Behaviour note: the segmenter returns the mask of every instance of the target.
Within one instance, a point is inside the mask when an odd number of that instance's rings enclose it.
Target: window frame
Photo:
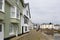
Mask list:
[[[17,7],[16,14],[16,18],[19,19],[20,19],[20,11]],[[19,16],[18,17],[18,15],[19,15]]]
[[[17,10],[16,6],[12,6],[11,5],[10,14],[11,18],[17,18],[16,17],[16,10]],[[14,9],[14,17],[12,15],[12,11],[11,13],[12,7],[14,7],[15,11]]]
[[[5,2],[5,0],[2,0],[2,6],[1,4],[2,8],[1,7],[0,11],[4,12]]]

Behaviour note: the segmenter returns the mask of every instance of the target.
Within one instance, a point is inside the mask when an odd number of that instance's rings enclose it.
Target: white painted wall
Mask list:
[[[28,24],[24,24],[24,33],[27,32],[31,31],[29,30],[29,26],[30,28],[31,26],[30,20],[29,22],[30,19],[29,16],[29,12],[27,16],[27,11],[29,11],[29,7],[27,5],[25,9],[24,7],[23,13],[25,16],[29,18],[29,20],[27,21],[29,21]],[[27,26],[27,31],[25,31],[25,27]]]
[[[46,24],[48,25],[40,25],[40,28],[45,29],[46,28],[51,29],[55,26],[54,25],[50,25]]]
[[[21,17],[21,34],[22,32],[22,26],[24,26],[24,18],[22,14]]]
[[[28,24],[24,24],[24,33],[29,32],[28,26],[29,28]],[[25,27],[27,27],[27,31],[25,31]]]
[[[54,29],[58,30],[59,28],[60,30],[60,26],[54,26]]]

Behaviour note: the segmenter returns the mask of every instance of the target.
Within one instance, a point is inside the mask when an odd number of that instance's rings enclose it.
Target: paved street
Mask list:
[[[40,31],[32,30],[31,32],[18,37],[13,38],[10,40],[52,40],[49,36],[49,39],[47,35],[46,37],[46,35],[41,33]]]

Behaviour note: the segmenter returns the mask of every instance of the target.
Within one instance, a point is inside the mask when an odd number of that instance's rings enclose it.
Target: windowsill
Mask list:
[[[16,20],[16,17],[9,17],[11,18],[15,18]]]
[[[19,19],[20,21],[20,18],[13,17],[9,17],[15,19]]]
[[[4,13],[3,9],[2,11],[1,9],[0,12]]]

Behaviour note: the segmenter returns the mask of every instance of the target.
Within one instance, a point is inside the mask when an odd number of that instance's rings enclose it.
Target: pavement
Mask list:
[[[42,32],[41,33],[39,29],[39,31],[33,30],[30,31],[30,32],[21,36],[15,37],[9,40],[53,40],[52,36],[49,36],[45,34]]]

